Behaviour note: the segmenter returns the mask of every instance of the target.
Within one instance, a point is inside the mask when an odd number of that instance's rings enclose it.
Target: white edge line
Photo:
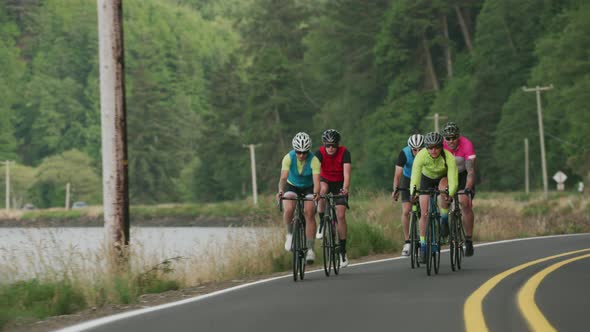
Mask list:
[[[255,285],[289,277],[292,275],[291,274],[280,276],[256,281],[240,285],[206,294],[178,301],[142,309],[135,310],[100,318],[57,330],[54,332],[77,332],[96,327],[119,320],[136,316],[154,311],[160,310],[202,300],[215,296]],[[506,243],[513,242],[551,238],[589,235],[590,233],[582,233],[578,234],[568,234],[522,238],[482,243],[474,246],[479,247]],[[378,263],[395,260],[407,259],[407,257],[401,256],[390,258],[352,264],[348,267]],[[306,272],[311,273],[322,271],[322,268]],[[447,248],[441,252],[449,251]]]

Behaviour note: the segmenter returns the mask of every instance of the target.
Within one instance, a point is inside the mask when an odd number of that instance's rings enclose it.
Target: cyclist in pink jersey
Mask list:
[[[474,215],[472,207],[472,200],[475,194],[475,165],[476,155],[471,141],[465,137],[460,135],[459,127],[453,122],[447,122],[443,128],[444,144],[444,148],[450,152],[455,156],[457,166],[459,174],[459,190],[462,189],[470,195],[460,195],[459,200],[463,216],[463,222],[465,229],[466,237],[465,252],[466,256],[472,256],[474,252],[473,247],[472,239],[474,223]],[[444,236],[448,235],[448,210],[442,208],[442,228]]]

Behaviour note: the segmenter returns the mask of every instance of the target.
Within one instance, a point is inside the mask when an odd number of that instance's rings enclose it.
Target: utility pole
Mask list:
[[[257,205],[257,186],[256,171],[255,150],[256,147],[260,146],[260,144],[246,144],[248,145],[243,145],[243,147],[249,148],[250,152],[251,168],[252,185],[252,189],[253,199],[254,205]]]
[[[129,243],[130,229],[129,216],[128,172],[125,90],[122,0],[97,0],[98,12],[98,26],[99,48],[101,123],[103,173],[103,210],[107,243],[108,248],[118,255],[118,263],[123,263],[125,259],[125,248]]]
[[[439,129],[439,120],[442,119],[448,119],[448,117],[446,116],[439,116],[439,114],[437,113],[435,113],[434,116],[430,116],[426,118],[429,119],[434,119],[434,131],[436,132],[440,132]]]
[[[545,87],[536,86],[535,88],[530,88],[522,87],[523,91],[528,92],[536,91],[537,110],[539,130],[540,141],[541,155],[542,171],[544,192],[544,198],[547,199],[548,197],[548,181],[546,161],[545,152],[545,146],[544,135],[542,113],[541,98],[540,91],[545,91],[553,89],[553,84]]]
[[[525,161],[525,193],[528,195],[530,191],[529,182],[529,147],[528,138],[525,138],[524,141]]]
[[[68,210],[69,210],[70,206],[70,185],[69,181],[66,185],[66,192],[65,209]]]
[[[6,211],[10,211],[10,168],[9,163],[10,165],[10,160],[6,160],[6,161],[0,163],[2,163],[6,165],[5,174],[5,182],[6,180],[5,189],[6,190],[5,197],[5,207]]]

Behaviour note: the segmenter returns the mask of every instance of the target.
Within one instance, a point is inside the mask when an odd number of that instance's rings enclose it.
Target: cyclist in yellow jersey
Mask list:
[[[414,200],[416,195],[415,189],[426,190],[433,188],[437,188],[442,191],[448,189],[450,194],[441,193],[441,207],[448,209],[451,197],[456,193],[458,185],[458,174],[456,161],[451,152],[443,149],[443,136],[436,132],[429,132],[424,139],[425,149],[421,150],[415,157],[412,169],[410,187]],[[419,226],[421,250],[421,261],[426,262],[425,252],[426,246],[425,237],[427,218],[429,196],[426,194],[419,195],[421,214]]]
[[[311,139],[307,133],[301,132],[296,134],[292,141],[293,150],[286,154],[283,159],[280,178],[278,186],[277,200],[281,197],[291,198],[295,198],[299,195],[305,195],[306,198],[313,198],[316,202],[319,198],[320,184],[320,160],[312,154],[310,150],[312,145]],[[314,247],[316,228],[315,215],[315,206],[313,201],[304,201],[304,213],[306,221],[306,234],[308,250],[306,256],[306,261],[310,264],[314,263],[315,258]],[[296,202],[291,200],[282,201],[284,206],[283,219],[288,231],[285,243],[285,250],[289,251],[291,247],[293,227],[292,222]]]

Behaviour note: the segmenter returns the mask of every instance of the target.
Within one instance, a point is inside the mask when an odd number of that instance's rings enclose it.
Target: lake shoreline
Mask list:
[[[248,218],[240,217],[197,216],[199,217],[189,216],[178,216],[176,217],[140,218],[131,218],[130,225],[134,227],[213,227],[248,226],[254,224]],[[29,228],[44,228],[67,227],[104,227],[104,220],[100,217],[78,217],[76,218],[50,218],[28,219],[0,219],[0,228],[12,228],[16,227]]]

